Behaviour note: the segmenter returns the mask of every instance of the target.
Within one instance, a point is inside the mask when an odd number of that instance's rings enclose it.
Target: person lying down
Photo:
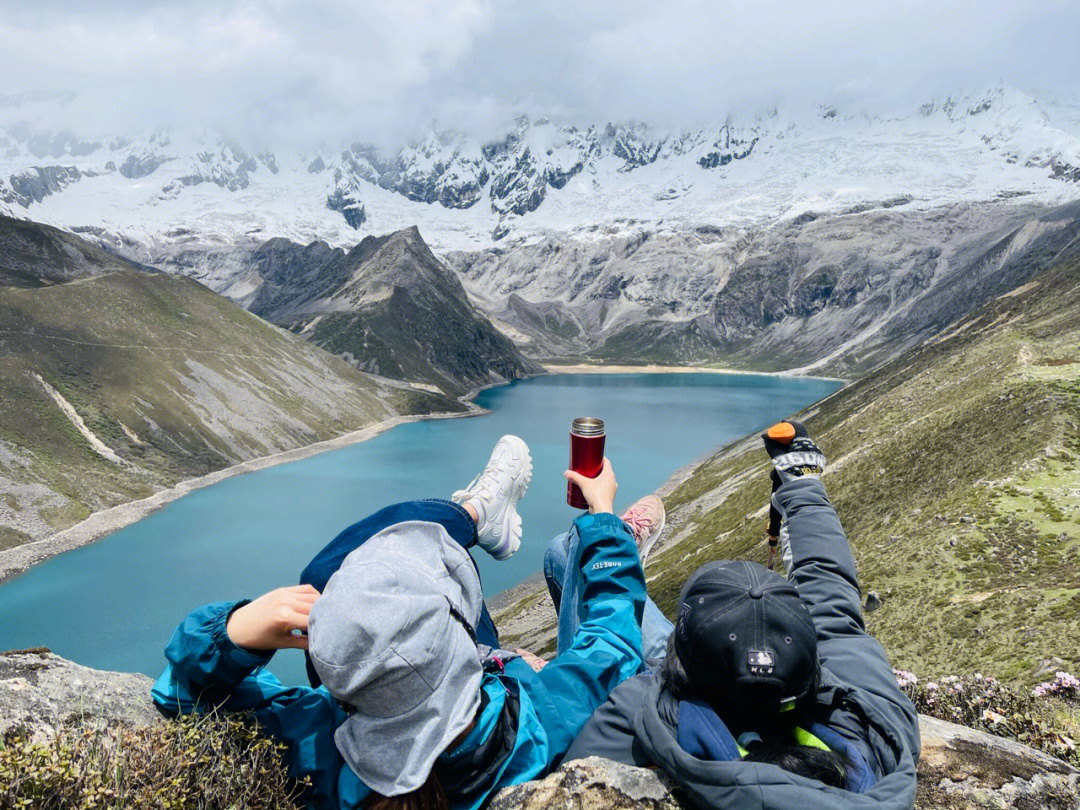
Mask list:
[[[573,522],[575,577],[572,636],[552,661],[545,663],[523,651],[504,652],[484,604],[480,578],[470,550],[478,546],[499,559],[507,559],[520,546],[521,522],[516,506],[531,479],[530,451],[520,438],[505,435],[497,444],[483,473],[449,500],[414,501],[390,506],[347,528],[323,549],[301,575],[302,585],[274,590],[254,600],[221,601],[197,608],[177,627],[164,651],[168,665],[151,690],[155,703],[167,714],[221,710],[252,713],[263,730],[284,743],[289,775],[311,780],[303,799],[317,808],[477,808],[502,787],[543,776],[565,753],[589,717],[615,686],[643,669],[641,628],[646,586],[637,548],[651,545],[663,524],[662,506],[656,498],[635,504],[620,520],[612,511],[617,485],[610,461],[596,480],[566,473],[582,489],[591,509]],[[312,686],[285,686],[265,668],[276,649],[306,649]]]
[[[720,810],[792,810],[828,808],[911,810],[915,803],[916,767],[920,749],[917,713],[898,687],[883,648],[864,628],[855,562],[843,528],[820,480],[826,460],[801,423],[784,421],[762,436],[773,463],[773,504],[785,524],[777,533],[787,578],[751,561],[713,561],[702,566],[687,579],[679,598],[675,623],[651,632],[666,636],[662,653],[649,670],[622,683],[589,720],[565,756],[566,761],[597,755],[627,764],[660,768],[695,806]]]

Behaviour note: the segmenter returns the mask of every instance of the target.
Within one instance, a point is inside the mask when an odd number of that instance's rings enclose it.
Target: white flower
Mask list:
[[[898,685],[901,689],[916,685],[918,682],[918,678],[912,673],[907,671],[894,669],[893,672],[895,678]]]

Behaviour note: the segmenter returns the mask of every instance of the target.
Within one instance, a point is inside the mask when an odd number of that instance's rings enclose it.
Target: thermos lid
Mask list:
[[[605,428],[603,420],[595,417],[578,417],[573,420],[571,430],[572,434],[584,437],[590,437],[601,436],[605,434]]]

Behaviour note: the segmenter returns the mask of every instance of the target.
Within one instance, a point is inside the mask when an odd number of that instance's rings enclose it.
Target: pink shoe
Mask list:
[[[662,500],[657,495],[647,495],[637,501],[621,516],[621,520],[627,525],[634,537],[639,551],[639,556],[643,565],[659,538],[664,528],[666,519],[666,511]]]

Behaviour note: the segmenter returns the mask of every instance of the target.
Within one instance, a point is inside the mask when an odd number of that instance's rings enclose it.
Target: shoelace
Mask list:
[[[476,495],[482,495],[489,499],[493,499],[495,495],[491,483],[490,479],[507,472],[508,468],[501,460],[495,459],[491,459],[484,469],[469,485],[466,489]]]
[[[630,528],[636,540],[640,541],[648,537],[651,532],[656,525],[655,521],[649,517],[644,507],[639,507],[628,510],[624,515],[622,519]]]

